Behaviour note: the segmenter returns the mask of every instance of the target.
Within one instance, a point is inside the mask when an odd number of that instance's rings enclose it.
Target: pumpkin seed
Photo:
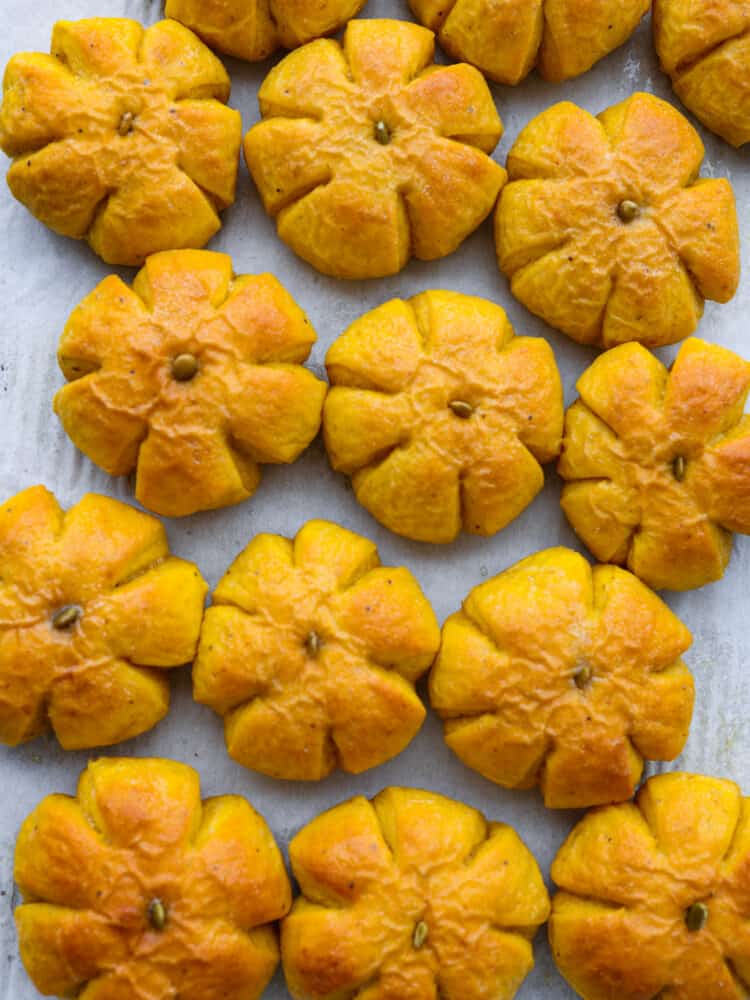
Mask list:
[[[574,674],[574,680],[577,687],[582,690],[589,685],[593,676],[592,668],[588,664],[584,664],[577,669]]]
[[[621,221],[625,223],[630,223],[640,216],[641,210],[637,203],[631,200],[624,200],[617,206],[617,213]]]
[[[375,123],[374,130],[374,136],[377,142],[382,145],[386,145],[390,143],[391,139],[391,132],[388,126],[383,120],[380,120]]]
[[[315,631],[311,631],[308,635],[305,641],[305,647],[308,654],[311,658],[316,658],[320,652],[321,642],[319,635]]]
[[[178,355],[173,359],[171,367],[173,378],[178,381],[183,382],[192,380],[198,372],[198,362],[195,356],[188,353]]]
[[[163,930],[166,924],[167,915],[165,906],[160,899],[156,898],[150,902],[148,909],[148,918],[149,922],[154,929],[158,931]]]
[[[54,628],[60,630],[64,630],[69,628],[77,622],[81,615],[81,609],[75,605],[69,605],[60,609],[52,618],[52,623]]]
[[[128,111],[123,114],[118,126],[118,133],[122,136],[127,136],[133,131],[135,122],[135,115],[131,112]]]
[[[429,931],[427,925],[424,921],[420,921],[416,925],[413,936],[413,945],[416,950],[418,950],[422,948],[428,936]]]
[[[474,414],[474,408],[470,403],[460,400],[454,400],[449,403],[449,407],[453,412],[454,414],[462,419],[468,419]]]
[[[684,480],[686,473],[686,459],[681,455],[676,457],[673,463],[673,472],[676,479],[680,482]]]
[[[709,911],[707,906],[703,903],[697,902],[688,907],[685,914],[685,922],[689,931],[694,933],[702,930],[705,926],[709,917]]]

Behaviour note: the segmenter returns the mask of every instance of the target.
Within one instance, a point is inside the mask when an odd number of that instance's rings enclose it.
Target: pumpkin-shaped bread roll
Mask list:
[[[554,898],[549,930],[552,951],[559,969],[574,990],[586,1000],[640,1000],[657,996],[711,1000],[745,1000],[750,978],[750,802],[733,782],[679,772],[654,776],[642,788],[634,802],[592,811],[575,827],[555,859],[550,874],[561,890]]]
[[[213,606],[208,610],[193,675],[195,699],[223,715],[228,753],[239,763],[273,777],[297,780],[321,780],[337,767],[354,774],[376,766],[400,753],[419,731],[426,711],[413,686],[431,665],[439,645],[439,627],[430,606],[408,569],[381,567],[374,543],[327,521],[309,521],[293,540],[270,534],[257,535],[226,572],[213,595]]]
[[[335,33],[366,4],[366,0],[315,0],[314,4],[306,0],[200,0],[166,0],[165,13],[189,27],[210,46],[226,54],[250,61],[264,60],[279,48],[292,49],[320,37]]]
[[[51,54],[21,53],[11,58],[5,73],[3,102],[0,111],[0,148],[14,160],[7,175],[11,191],[39,220],[61,235],[86,240],[100,257],[110,264],[139,265],[153,252],[184,247],[202,247],[221,227],[219,212],[234,202],[241,136],[240,115],[226,106],[231,84],[223,65],[191,31],[170,19],[145,29],[136,21],[120,18],[93,18],[79,21],[58,21],[52,33]]]
[[[157,519],[111,498],[89,494],[65,513],[49,490],[37,485],[20,493],[0,506],[0,602],[0,742],[15,746],[51,728],[64,749],[74,750],[114,744],[145,732],[167,715],[170,689],[164,671],[191,661],[195,655],[207,587],[195,565],[170,556],[165,529]]]
[[[430,261],[450,254],[488,216],[507,177],[503,168],[490,157],[503,131],[490,90],[478,70],[468,65],[434,66],[434,35],[426,29],[405,21],[370,19],[350,21],[342,44],[328,38],[312,42],[287,56],[269,74],[258,92],[262,119],[245,137],[246,160],[267,212],[276,219],[279,237],[298,255],[324,274],[351,279],[376,278],[398,273],[412,256]]]
[[[733,191],[728,179],[699,177],[705,149],[697,132],[673,106],[649,94],[639,93],[595,116],[568,101],[555,105],[533,119],[520,134],[507,157],[510,182],[504,191],[495,216],[498,260],[514,295],[532,312],[579,343],[606,348],[633,340],[654,348],[676,342],[693,333],[702,315],[705,299],[726,303],[737,291],[740,265],[738,225]]]
[[[14,876],[24,900],[15,912],[21,958],[38,991],[49,995],[128,1000],[163,1000],[180,996],[188,1000],[258,1000],[278,965],[279,953],[274,923],[289,911],[291,891],[281,854],[264,820],[242,796],[226,795],[201,801],[199,775],[187,765],[166,760],[121,758],[92,761],[81,776],[76,797],[50,794],[23,823],[16,843]]]
[[[161,515],[175,517],[234,504],[251,497],[260,482],[262,463],[292,463],[317,435],[327,386],[302,366],[315,342],[315,333],[301,309],[272,274],[234,276],[229,256],[205,251],[174,251],[151,256],[130,287],[114,274],[103,281],[72,313],[57,349],[60,366],[69,383],[55,397],[54,408],[71,440],[94,462],[115,477],[135,473],[135,496],[146,507]]]
[[[445,543],[453,541],[462,529],[472,534],[493,535],[505,527],[530,504],[545,484],[542,464],[559,454],[563,414],[561,381],[552,350],[542,338],[516,337],[504,311],[493,302],[452,292],[430,291],[408,300],[393,300],[359,318],[330,348],[325,361],[332,387],[324,408],[324,439],[333,468],[351,476],[356,498],[377,520],[396,533],[424,542]]]
[[[739,147],[750,141],[750,9],[744,0],[655,0],[653,17],[654,39],[662,67],[671,78],[676,95],[702,123],[734,146]]]
[[[640,781],[645,759],[671,760],[678,756],[686,743],[693,710],[694,682],[681,657],[691,643],[690,632],[658,597],[631,574],[615,566],[592,566],[579,554],[563,547],[539,552],[473,589],[464,601],[462,610],[448,618],[443,627],[441,651],[429,678],[432,708],[444,719],[446,744],[469,766],[503,787],[523,789],[538,785],[549,808],[578,808],[626,800]]]
[[[439,995],[451,1000],[511,1000],[534,965],[531,941],[550,911],[547,893],[534,857],[509,825],[487,822],[476,809],[428,791],[391,787],[370,800],[360,797],[339,805],[310,822],[290,843],[290,859],[301,893],[282,926],[282,958],[288,987],[295,1000],[333,1000],[356,996],[364,1000],[433,1000]]]
[[[491,79],[503,84],[518,85],[535,67],[547,80],[560,81],[580,75],[628,40],[649,8],[651,0],[410,0],[411,9],[420,22],[435,32],[443,48],[453,57],[475,65]]]
[[[750,535],[750,416],[742,415],[750,386],[750,364],[727,349],[692,338],[683,344],[671,369],[638,344],[623,345],[600,356],[576,383],[580,397],[567,412],[563,453],[558,470],[565,481],[561,502],[569,522],[598,560],[624,565],[652,587],[685,591],[722,578],[732,551],[732,531]]]

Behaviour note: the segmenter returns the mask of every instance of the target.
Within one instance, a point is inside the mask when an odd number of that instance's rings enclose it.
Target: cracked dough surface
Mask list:
[[[570,102],[557,104],[530,121],[508,153],[509,183],[502,193],[494,220],[499,267],[509,279],[512,293],[532,312],[580,343],[606,348],[635,340],[652,348],[674,343],[692,334],[702,316],[705,298],[726,303],[737,291],[740,270],[738,224],[733,189],[727,179],[698,177],[705,151],[699,135],[683,115],[665,101],[640,92],[595,117]]]
[[[486,82],[476,68],[465,65],[433,66],[434,36],[429,30],[405,21],[365,19],[349,22],[342,45],[332,40],[316,40],[286,56],[267,76],[258,94],[262,120],[245,137],[245,157],[267,212],[276,219],[278,235],[298,255],[324,274],[350,279],[383,277],[399,272],[412,256],[428,261],[449,255],[490,214],[507,174],[490,156],[502,134],[502,125]]]
[[[151,252],[186,247],[202,247],[222,227],[218,212],[234,202],[241,134],[240,114],[226,106],[230,91],[230,80],[221,62],[191,31],[174,21],[163,21],[145,30],[138,22],[120,17],[56,22],[49,54],[20,53],[7,64],[0,117],[0,148],[13,159],[7,178],[12,193],[42,222],[59,234],[85,240],[106,263],[139,266]]]
[[[745,0],[655,0],[653,21],[654,41],[663,70],[670,76],[676,94],[689,110],[707,127],[738,148],[750,141],[750,8]]]
[[[554,548],[533,555],[471,591],[460,610],[444,623],[441,650],[430,676],[431,707],[445,720],[445,742],[464,762],[490,780],[510,789],[540,786],[547,808],[579,808],[623,800],[634,794],[646,759],[672,760],[684,749],[693,710],[694,688],[692,676],[680,658],[691,643],[691,634],[667,606],[633,575],[613,566],[590,566],[583,557],[569,549]]]
[[[591,812],[574,828],[553,863],[551,874],[561,891],[554,897],[549,929],[551,947],[559,969],[573,989],[590,1000],[639,1000],[660,997],[681,1000],[744,1000],[750,987],[750,804],[732,781],[677,772],[652,777],[639,792],[636,801]],[[703,908],[699,928],[687,929],[688,910],[696,905]]]
[[[53,406],[70,438],[89,458],[115,477],[135,473],[135,496],[146,507],[164,516],[177,517],[237,503],[252,496],[260,481],[260,464],[293,462],[318,434],[326,385],[303,367],[316,336],[304,313],[272,275],[234,276],[229,256],[207,251],[173,251],[151,256],[130,287],[114,274],[103,281],[72,313],[60,342],[57,358],[69,384],[58,391]],[[194,360],[197,373],[188,381],[177,381],[172,368],[175,359],[186,355]]]
[[[77,796],[49,795],[23,822],[16,845],[14,875],[25,901],[15,911],[20,950],[29,973],[41,993],[95,1000],[134,997],[145,1000],[259,1000],[279,961],[275,922],[289,912],[291,891],[282,856],[263,817],[244,798],[230,794],[201,801],[198,773],[186,765],[163,759],[110,758],[91,762],[80,777]],[[148,914],[154,901],[161,903],[164,923],[155,927]]]
[[[290,860],[302,892],[282,926],[282,957],[288,987],[295,1000],[434,1000],[438,996],[448,1000],[511,1000],[533,965],[532,939],[549,912],[547,893],[536,861],[512,828],[502,823],[488,823],[479,811],[440,795],[416,789],[390,787],[370,801],[359,796],[319,816],[300,831],[290,844]]]
[[[503,84],[517,85],[536,67],[544,78],[558,82],[584,73],[596,63],[628,40],[650,7],[650,0],[410,0],[411,9],[420,22],[435,32],[442,47],[455,59],[460,59],[475,65],[491,79]]]
[[[268,534],[257,535],[220,580],[205,621],[193,674],[195,699],[223,715],[228,752],[238,763],[276,778],[316,781],[328,776],[337,766],[353,774],[377,766],[401,752],[421,728],[426,712],[413,686],[433,662],[439,643],[439,627],[430,606],[408,569],[381,567],[373,542],[326,521],[309,521],[293,540]]]
[[[544,485],[542,465],[559,454],[562,419],[562,386],[552,350],[542,338],[516,337],[503,309],[487,300],[446,291],[429,291],[407,301],[394,300],[361,317],[330,348],[326,360],[331,387],[324,409],[324,439],[333,468],[350,476],[358,501],[389,530],[413,539],[435,543],[451,543],[461,531],[490,536],[504,528],[528,506]]]
[[[197,646],[207,586],[194,564],[170,556],[166,534],[159,520],[114,499],[88,494],[65,513],[47,488],[36,485],[6,501],[0,509],[0,741],[14,747],[52,729],[62,748],[70,750],[112,745],[150,730],[167,714],[170,690],[164,671],[191,662]],[[54,625],[61,610],[76,612],[69,626]]]
[[[165,12],[167,17],[174,18],[193,30],[209,45],[221,52],[250,61],[264,60],[280,47],[292,49],[322,36],[333,34],[364,7],[366,0],[282,0],[166,0]]]
[[[623,345],[599,357],[577,381],[580,399],[568,410],[559,473],[565,481],[560,502],[571,525],[598,560],[622,564],[655,589],[688,590],[722,578],[733,548],[731,532],[750,534],[750,417],[742,415],[750,387],[750,364],[727,349],[692,338],[684,342],[670,371],[640,344]]]

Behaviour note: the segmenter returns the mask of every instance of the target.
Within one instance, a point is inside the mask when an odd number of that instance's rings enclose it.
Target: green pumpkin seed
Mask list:
[[[689,931],[693,933],[701,931],[705,926],[709,917],[709,911],[707,906],[703,903],[698,902],[693,904],[686,910],[685,917],[685,922]]]
[[[174,379],[181,382],[191,381],[198,372],[199,365],[196,357],[188,353],[178,355],[173,359],[171,368]]]
[[[135,124],[135,115],[130,111],[124,113],[119,123],[117,131],[123,137],[128,135],[133,131]]]
[[[52,618],[52,622],[54,629],[63,630],[70,628],[77,622],[81,615],[81,608],[75,605],[69,605],[60,609]]]
[[[460,400],[454,400],[449,403],[449,407],[455,415],[462,419],[468,419],[474,414],[474,408],[470,403]]]
[[[577,669],[574,674],[574,680],[577,687],[582,690],[588,686],[591,682],[593,675],[592,669],[588,664],[584,664]]]
[[[418,950],[422,948],[428,936],[429,931],[427,925],[424,921],[420,921],[416,925],[413,936],[413,945],[416,950]]]
[[[153,929],[159,931],[163,930],[166,924],[167,917],[166,908],[160,899],[156,898],[150,902],[148,909],[148,919]]]
[[[625,223],[629,223],[633,221],[641,215],[641,210],[637,203],[631,200],[624,200],[617,206],[617,213],[621,221]]]
[[[305,648],[308,654],[311,658],[315,658],[318,656],[322,644],[319,636],[315,631],[311,631],[305,641]]]
[[[391,139],[391,132],[388,126],[383,120],[378,120],[374,126],[374,136],[377,142],[382,145],[386,145],[390,143]]]

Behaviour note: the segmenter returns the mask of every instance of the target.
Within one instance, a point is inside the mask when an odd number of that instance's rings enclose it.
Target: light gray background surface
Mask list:
[[[56,343],[70,311],[110,270],[84,245],[53,235],[16,203],[2,183],[0,199],[0,500],[34,483],[46,483],[66,508],[90,490],[132,500],[129,481],[110,479],[75,450],[51,411],[51,399],[63,380],[55,360]],[[197,562],[212,587],[251,536],[264,530],[292,536],[307,519],[325,516],[375,539],[384,564],[405,564],[416,574],[442,622],[454,610],[471,587],[536,550],[560,544],[581,548],[558,507],[560,481],[550,468],[545,490],[519,519],[493,540],[464,537],[447,548],[410,543],[386,531],[359,507],[343,478],[332,473],[319,439],[293,467],[267,469],[256,496],[243,505],[166,524],[174,553]],[[160,755],[184,761],[200,770],[204,796],[230,792],[246,794],[267,819],[281,845],[318,812],[358,793],[370,796],[391,783],[430,788],[461,799],[518,829],[547,876],[552,857],[579,814],[546,812],[537,793],[504,792],[465,767],[444,746],[439,722],[432,715],[410,747],[398,759],[358,777],[337,775],[319,784],[284,784],[244,770],[226,757],[220,719],[191,700],[189,668],[174,673],[171,714],[153,732],[105,752],[120,755]],[[310,363],[320,373],[327,347],[357,316],[394,296],[407,297],[432,287],[486,296],[505,306],[518,333],[545,336],[551,343],[562,371],[568,405],[575,397],[574,382],[597,352],[577,346],[530,315],[514,301],[496,267],[489,221],[452,256],[432,264],[412,263],[397,277],[363,283],[343,283],[322,276],[295,258],[276,237],[274,224],[265,216],[243,164],[236,205],[224,214],[224,227],[210,248],[232,253],[237,273],[273,272],[307,312],[319,336]],[[687,658],[697,681],[696,713],[686,753],[671,767],[731,777],[750,794],[750,678],[748,633],[750,570],[750,539],[739,539],[725,580],[693,593],[666,597],[695,635]],[[16,898],[12,877],[13,844],[20,822],[46,793],[75,791],[77,776],[93,753],[65,753],[46,736],[18,749],[0,748],[0,997],[4,1000],[30,1000],[37,997],[18,960],[12,914]],[[507,132],[494,156],[501,162],[524,123],[555,101],[570,98],[595,113],[641,89],[673,100],[668,80],[659,72],[647,21],[629,43],[580,79],[561,85],[546,84],[534,75],[517,88],[492,87]],[[129,16],[151,24],[162,16],[160,0],[0,0],[0,64],[18,50],[48,51],[51,27],[56,17]],[[703,175],[729,177],[740,203],[744,263],[750,262],[750,152],[738,153],[701,128],[707,151]],[[750,357],[750,274],[745,273],[739,295],[727,306],[708,305],[698,335]],[[537,966],[519,993],[519,1000],[562,1000],[574,995],[555,971],[543,932],[537,938]],[[271,62],[253,66],[227,60],[234,86],[230,104],[242,112],[245,129],[258,119],[256,92]],[[409,17],[406,0],[370,0],[364,16]],[[280,973],[266,994],[268,1000],[288,997]],[[659,353],[671,361],[675,348]]]

